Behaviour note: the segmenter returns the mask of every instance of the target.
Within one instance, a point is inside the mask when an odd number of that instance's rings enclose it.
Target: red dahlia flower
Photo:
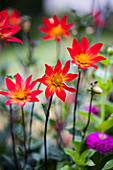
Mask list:
[[[21,28],[21,27],[14,25],[16,26],[10,26],[9,23],[8,17],[8,13],[5,9],[4,11],[0,12],[0,39],[8,41],[16,42],[21,43],[23,43],[21,40],[11,36],[12,35],[18,32]]]
[[[93,67],[97,69],[98,67],[99,66],[93,64],[96,63],[102,60],[106,60],[106,58],[102,56],[97,56],[97,55],[99,52],[103,44],[101,43],[97,43],[90,48],[89,47],[89,43],[86,37],[83,37],[81,40],[81,44],[78,43],[76,39],[73,40],[72,49],[71,48],[67,48],[73,60],[72,59],[72,63],[75,63],[79,68],[80,66],[81,70],[85,70],[87,66],[88,67]]]
[[[11,79],[7,78],[6,79],[6,84],[9,91],[9,92],[4,91],[0,91],[0,94],[6,96],[10,98],[10,99],[6,101],[5,105],[13,104],[17,104],[21,106],[24,106],[26,102],[38,102],[39,100],[40,99],[36,98],[36,95],[40,95],[38,94],[42,93],[42,90],[38,90],[30,91],[33,89],[37,82],[36,80],[31,82],[32,83],[30,83],[32,76],[32,75],[27,78],[25,82],[23,82],[23,80],[19,73],[17,73],[16,76],[16,85]]]
[[[16,9],[10,9],[9,12],[9,24],[12,25],[20,25],[22,17],[21,18],[20,12]]]
[[[73,88],[68,86],[65,84],[63,83],[65,82],[69,82],[75,79],[78,75],[76,74],[66,73],[69,71],[70,67],[70,61],[67,61],[63,69],[62,70],[62,65],[59,59],[58,58],[57,63],[53,71],[52,67],[46,64],[45,65],[46,69],[45,72],[45,76],[44,76],[41,78],[40,78],[36,80],[42,83],[47,86],[46,90],[45,91],[45,95],[47,99],[55,93],[56,93],[57,97],[58,97],[64,102],[65,102],[66,94],[64,90],[64,89],[69,91],[72,92],[76,92],[76,89]]]
[[[67,15],[64,15],[60,20],[58,19],[56,14],[54,14],[52,19],[44,18],[43,17],[43,21],[45,25],[45,27],[40,27],[40,31],[47,33],[48,34],[44,36],[44,40],[50,40],[57,39],[57,41],[60,41],[62,36],[64,36],[65,37],[70,35],[69,32],[68,32],[71,27],[75,25],[71,23],[72,24],[68,24],[66,23],[67,21]]]

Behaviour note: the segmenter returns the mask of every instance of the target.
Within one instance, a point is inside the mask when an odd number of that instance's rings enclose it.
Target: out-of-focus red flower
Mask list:
[[[69,71],[70,67],[70,61],[68,60],[64,66],[63,70],[62,67],[62,65],[59,59],[58,58],[57,63],[53,71],[52,67],[46,64],[45,65],[46,69],[45,72],[45,76],[44,76],[41,78],[40,78],[36,80],[42,83],[47,86],[46,90],[45,91],[45,95],[47,99],[55,93],[56,93],[57,97],[59,97],[64,103],[65,101],[66,95],[66,91],[65,93],[64,89],[69,91],[72,92],[76,92],[76,89],[73,88],[68,86],[65,84],[63,83],[65,82],[69,82],[75,79],[78,75],[76,74],[66,73]]]
[[[73,60],[72,59],[72,63],[75,63],[79,68],[80,66],[81,70],[85,70],[88,67],[93,67],[97,69],[98,67],[97,65],[93,65],[96,63],[102,60],[106,60],[106,58],[102,56],[97,56],[97,55],[99,52],[103,44],[102,43],[98,43],[94,44],[90,49],[89,47],[89,43],[86,37],[83,37],[81,40],[81,44],[78,43],[76,39],[73,39],[72,50],[71,48],[67,48]]]
[[[20,25],[21,24],[21,20],[22,18],[19,11],[16,9],[10,9],[9,12],[9,24],[12,25]]]
[[[69,105],[73,103],[74,103],[74,101],[75,95],[69,92],[67,92],[67,95],[66,100]]]
[[[93,17],[93,23],[98,26],[101,27],[105,27],[106,25],[105,18],[104,20],[103,14],[101,10],[96,11],[98,12],[92,13]]]
[[[71,27],[75,25],[71,23],[69,24],[67,24],[67,15],[65,15],[59,20],[56,14],[50,19],[46,18],[43,18],[43,20],[45,27],[40,27],[40,31],[47,33],[48,34],[44,36],[44,40],[50,40],[57,39],[57,41],[60,41],[62,36],[65,37],[70,35],[69,32],[68,32]]]
[[[18,32],[21,28],[21,27],[14,25],[16,26],[10,26],[9,23],[8,17],[8,13],[5,9],[4,11],[0,12],[0,39],[3,40],[15,42],[22,43],[24,43],[19,39],[11,36],[14,34]]]
[[[38,90],[30,91],[33,89],[37,82],[36,80],[31,82],[32,83],[30,83],[32,76],[32,75],[27,78],[25,82],[23,82],[23,80],[19,73],[17,73],[16,76],[16,83],[14,83],[11,79],[7,78],[6,79],[6,84],[9,91],[10,92],[4,91],[0,91],[0,94],[6,96],[10,98],[10,99],[6,101],[5,105],[16,104],[21,105],[19,106],[24,106],[26,102],[37,102],[40,100],[35,96],[38,95],[43,92],[41,91],[43,90]]]

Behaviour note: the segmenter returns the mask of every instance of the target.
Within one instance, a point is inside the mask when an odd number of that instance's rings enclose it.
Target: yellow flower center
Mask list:
[[[57,37],[55,36],[59,36],[63,35],[64,31],[60,26],[56,27],[53,27],[51,31],[51,35]]]
[[[16,95],[17,99],[23,100],[26,99],[26,93],[25,92],[20,90],[21,91],[18,91]]]
[[[99,134],[99,138],[104,140],[107,139],[107,135],[105,134]]]
[[[85,64],[89,63],[89,56],[86,54],[79,54],[81,55],[77,55],[77,59],[75,60],[77,60],[77,64]]]
[[[53,85],[57,87],[61,85],[62,83],[62,76],[60,75],[56,75],[52,77],[51,81]]]

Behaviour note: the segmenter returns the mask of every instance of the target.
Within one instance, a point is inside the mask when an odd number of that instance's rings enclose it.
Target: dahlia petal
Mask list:
[[[53,37],[49,34],[48,34],[44,36],[43,40],[46,40],[44,41],[49,40],[54,40],[56,38],[54,37]]]
[[[45,95],[47,99],[54,94],[56,88],[54,87],[56,86],[48,86],[45,91]]]
[[[25,80],[24,87],[23,89],[27,90],[27,88],[28,88],[32,78],[32,75],[31,75]]]
[[[43,18],[44,25],[48,28],[51,28],[53,26],[53,22],[52,24],[48,18]]]
[[[26,100],[18,100],[18,104],[17,102],[18,105],[23,107],[26,103]]]
[[[68,60],[65,64],[61,72],[63,74],[61,75],[66,75],[67,71],[68,72],[70,68],[70,60]]]
[[[83,37],[81,40],[81,49],[82,53],[84,53],[85,54],[89,48],[89,43],[86,37]]]
[[[98,66],[96,65],[92,65],[94,64],[90,65],[96,69],[98,69]]]
[[[64,82],[62,87],[66,90],[72,92],[76,92],[77,90],[76,89],[66,85],[66,83],[65,85]]]
[[[73,59],[75,59],[75,56],[73,52],[73,49],[69,48],[66,49],[69,51],[70,55],[72,58]]]
[[[32,81],[28,88],[28,91],[31,91],[33,89],[37,82],[37,80],[33,81]]]
[[[39,99],[33,96],[27,98],[27,102],[39,102]]]
[[[51,84],[51,79],[48,77],[43,76],[42,78],[38,78],[37,81],[38,82],[40,82],[47,86]]]
[[[6,10],[2,10],[4,11],[0,12],[0,27],[9,25],[8,15],[8,11]]]
[[[91,62],[91,63],[95,63],[101,61],[102,60],[106,60],[106,58],[102,56],[94,56],[90,58]]]
[[[54,73],[57,73],[55,72],[59,73],[61,71],[62,65],[59,59],[58,58],[57,63],[54,69]]]
[[[40,31],[47,33],[49,32],[49,29],[44,27],[40,27],[40,29],[39,27]]]
[[[2,29],[1,34],[2,32],[3,36],[9,36],[14,34],[18,32],[18,31],[22,28],[16,25],[14,26],[7,26],[7,27]]]
[[[56,14],[54,14],[53,17],[54,22],[54,26],[57,26],[59,23],[59,21]]]
[[[61,18],[60,23],[62,26],[62,27],[66,25],[67,17],[67,15],[65,15]]]
[[[16,89],[16,85],[15,84],[11,79],[7,78],[6,79],[6,84],[9,91],[14,92]]]
[[[77,77],[78,77],[78,74],[74,74],[71,73],[67,74],[63,77],[63,82],[69,82],[73,80]]]
[[[20,39],[13,37],[4,37],[4,40],[14,42],[22,43],[23,45],[23,43]]]
[[[98,43],[94,44],[88,51],[88,54],[95,55],[97,55],[98,54],[100,50],[103,45],[102,43]]]
[[[45,70],[45,74],[49,76],[51,76],[52,73],[53,75],[53,71],[52,67],[46,64],[45,65],[46,69]]]
[[[16,84],[17,88],[22,89],[23,85],[23,80],[20,74],[18,72],[16,75]]]
[[[66,93],[62,87],[57,87],[56,90],[56,94],[58,98],[59,98],[64,102],[65,102],[66,94]]]
[[[71,34],[68,32],[64,32],[64,36],[67,37]]]
[[[5,105],[16,104],[18,103],[18,100],[16,99],[10,99],[6,101],[5,104]]]
[[[80,54],[81,52],[80,44],[79,44],[75,38],[73,40],[72,46],[73,50],[75,53],[76,54]]]
[[[61,36],[57,36],[56,39],[58,42],[61,41]]]
[[[5,91],[0,91],[0,94],[5,96],[10,97],[10,93]]]
[[[37,95],[38,95],[44,91],[41,90],[35,90],[26,94],[29,95],[32,97],[36,96]]]
[[[63,28],[67,31],[72,27],[75,25],[73,24],[69,24],[67,25]]]

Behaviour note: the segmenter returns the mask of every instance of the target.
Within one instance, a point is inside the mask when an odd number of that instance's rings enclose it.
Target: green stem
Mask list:
[[[101,103],[101,122],[103,122],[105,118],[105,97],[106,95],[105,90],[102,94]],[[106,81],[107,75],[108,66],[106,66],[105,69],[104,78],[103,83],[105,84],[107,80]]]
[[[61,59],[61,55],[60,57],[61,53],[61,42],[56,40],[56,57],[57,61],[59,59]]]
[[[73,120],[73,141],[75,137],[75,133],[76,119],[76,114],[77,102],[78,94],[80,81],[81,73],[81,71],[79,71],[79,73],[77,85],[77,91],[75,95],[75,103],[74,107]]]
[[[94,96],[93,92],[91,92],[90,105],[88,117],[88,120],[86,126],[83,131],[84,133],[83,138],[82,136],[82,141],[84,139],[86,132],[89,126],[91,114],[91,109],[93,97],[93,94]]]
[[[12,147],[13,151],[14,159],[16,170],[19,170],[18,162],[16,154],[15,145],[15,140],[13,130],[13,118],[12,109],[12,105],[10,105],[10,129],[12,140]]]
[[[44,137],[44,143],[45,157],[45,170],[48,170],[47,159],[47,145],[46,141],[47,127],[49,117],[49,113],[52,101],[52,97],[54,96],[51,96],[49,102],[48,108],[46,116],[45,126]]]

